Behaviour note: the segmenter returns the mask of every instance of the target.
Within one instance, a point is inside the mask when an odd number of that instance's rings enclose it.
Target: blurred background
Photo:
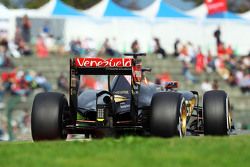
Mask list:
[[[148,56],[143,61],[145,67],[151,67],[153,71],[147,74],[149,81],[159,84],[163,84],[167,81],[172,80],[179,81],[180,89],[197,90],[202,94],[206,91],[214,89],[223,89],[229,93],[234,116],[234,122],[237,129],[250,129],[250,112],[248,106],[250,100],[250,0],[117,0],[0,0],[0,127],[0,140],[31,140],[30,123],[30,114],[34,97],[37,93],[47,91],[58,91],[67,94],[68,90],[69,68],[69,58],[76,57],[121,57],[124,52],[146,52]],[[80,91],[89,88],[102,89],[106,87],[103,77],[96,78],[89,76],[81,77]]]

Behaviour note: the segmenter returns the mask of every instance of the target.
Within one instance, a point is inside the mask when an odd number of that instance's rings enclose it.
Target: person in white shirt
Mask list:
[[[212,90],[212,85],[209,81],[209,79],[206,79],[206,80],[202,82],[201,87],[202,91],[204,92]]]

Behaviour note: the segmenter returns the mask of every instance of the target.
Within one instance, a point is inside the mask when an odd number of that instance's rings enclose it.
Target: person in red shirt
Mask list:
[[[224,57],[227,53],[227,52],[223,43],[220,43],[218,46],[217,51],[218,57]]]
[[[200,46],[198,49],[198,52],[196,56],[196,66],[195,67],[196,73],[200,74],[201,73],[204,71],[205,63],[205,57],[202,52]]]
[[[234,51],[231,45],[228,45],[227,49],[226,47],[226,54],[228,59],[232,57],[234,55]]]
[[[44,58],[48,57],[48,50],[44,42],[44,39],[40,36],[39,35],[36,43],[36,53],[39,58]]]

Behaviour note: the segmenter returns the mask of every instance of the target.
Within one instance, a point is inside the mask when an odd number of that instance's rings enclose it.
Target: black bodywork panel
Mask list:
[[[119,75],[119,76],[115,76],[111,84],[111,93],[114,95],[125,97],[127,100],[123,102],[118,102],[115,104],[116,112],[119,114],[123,114],[127,112],[130,112],[131,94],[131,86],[129,82],[124,75]],[[78,111],[84,116],[86,112],[96,112],[96,97],[97,93],[101,91],[90,89],[88,89],[84,91],[78,96]],[[146,85],[147,84],[141,84],[140,89],[140,91],[138,101],[138,107],[139,109],[143,108],[147,108],[151,106],[151,102],[152,98],[155,93],[160,91],[160,89],[159,85],[154,84],[150,84]]]

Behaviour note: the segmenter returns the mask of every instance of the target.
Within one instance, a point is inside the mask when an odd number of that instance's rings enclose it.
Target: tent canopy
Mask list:
[[[105,10],[103,16],[112,17],[137,17],[137,16],[133,14],[133,13],[126,9],[121,7],[113,2],[112,0],[109,0]]]
[[[86,13],[91,16],[99,18],[106,17],[139,17],[129,10],[118,5],[111,0],[103,0],[89,9],[85,10],[85,14]]]
[[[3,18],[9,18],[10,14],[10,13],[9,9],[2,4],[0,2],[0,19]]]
[[[54,8],[52,12],[52,15],[60,15],[58,16],[62,15],[77,16],[85,16],[84,14],[79,11],[68,5],[67,5],[60,0],[56,0],[56,2]]]
[[[173,7],[172,7],[161,0],[161,1],[158,11],[156,15],[156,17],[171,18],[191,18],[191,16],[189,16],[183,13],[177,9],[176,9]]]
[[[247,12],[240,15],[242,18],[247,19],[249,20],[250,18],[250,11]]]
[[[207,8],[205,4],[204,3],[199,6],[195,8],[188,11],[187,12],[188,15],[199,18],[205,18],[207,14]]]
[[[141,10],[137,10],[132,12],[135,13],[137,15],[150,19],[154,19],[159,9],[160,3],[161,5],[161,0],[155,0],[154,2],[145,8]]]

